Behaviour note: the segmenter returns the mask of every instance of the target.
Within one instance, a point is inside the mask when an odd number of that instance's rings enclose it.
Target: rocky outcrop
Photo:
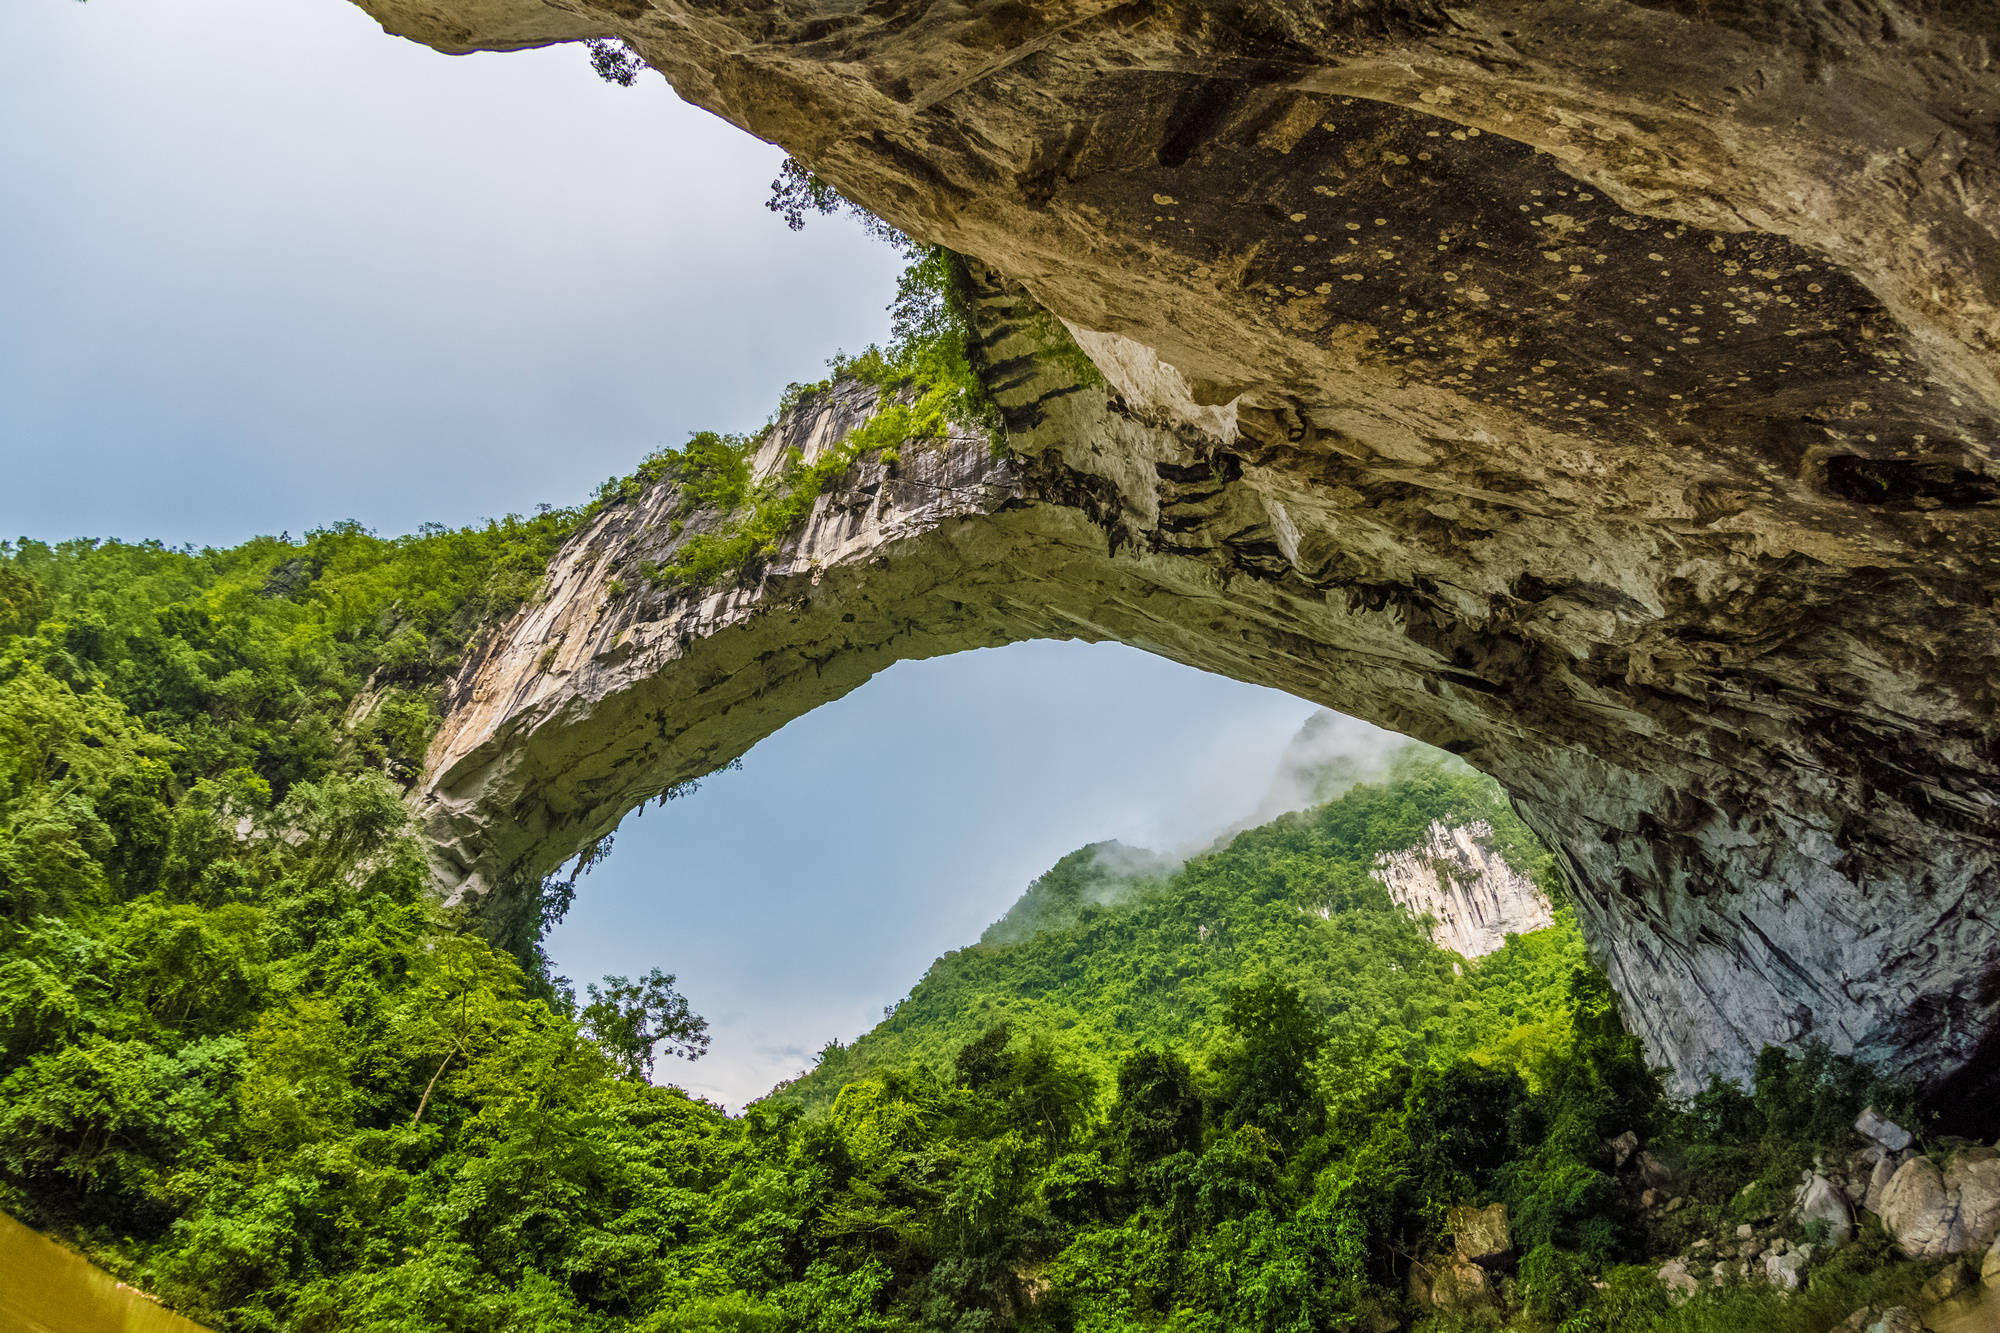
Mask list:
[[[1558,854],[1581,922],[1635,1029],[1689,1090],[1711,1071],[1740,1076],[1761,1044],[1824,1041],[1971,1105],[2000,1064],[1996,704],[2000,527],[2000,79],[1987,45],[2000,23],[1974,0],[1673,0],[1263,1],[1216,6],[1090,0],[743,4],[663,0],[361,0],[391,29],[453,52],[616,35],[668,76],[681,94],[788,148],[839,189],[913,234],[978,258],[987,293],[980,360],[1008,416],[1008,470],[964,449],[925,462],[966,492],[920,519],[916,472],[861,467],[761,581],[675,600],[650,592],[602,607],[588,583],[606,550],[644,535],[613,514],[563,558],[550,598],[504,632],[464,685],[421,797],[448,866],[467,888],[544,867],[638,798],[694,774],[896,658],[1040,634],[1114,639],[1306,697],[1450,749],[1497,776]],[[1035,361],[1025,298],[1062,315],[1110,383],[1100,392]],[[893,540],[862,554],[868,522]]]
[[[1920,1260],[1958,1254],[1984,1255],[2000,1233],[2000,1155],[1984,1148],[1956,1153],[1942,1171],[1926,1157],[1918,1156],[1901,1163],[1882,1196],[1879,1209],[1884,1225],[1906,1254]]]
[[[1429,933],[1437,946],[1471,959],[1499,950],[1508,937],[1553,925],[1552,907],[1545,896],[1489,846],[1492,828],[1483,822],[1453,827],[1434,821],[1417,847],[1377,856],[1374,874],[1401,906],[1429,925]]]

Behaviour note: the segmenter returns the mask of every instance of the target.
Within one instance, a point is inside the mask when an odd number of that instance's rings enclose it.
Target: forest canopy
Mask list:
[[[0,564],[0,1204],[218,1330],[1362,1329],[1409,1317],[1407,1265],[1439,1244],[1453,1205],[1504,1200],[1540,1272],[1613,1274],[1610,1297],[1566,1277],[1545,1296],[1592,1328],[1644,1329],[1669,1316],[1655,1289],[1617,1266],[1644,1257],[1649,1234],[1600,1147],[1608,1136],[1678,1124],[1566,920],[1472,965],[1442,954],[1366,873],[1375,852],[1408,843],[1432,820],[1483,819],[1530,874],[1547,867],[1490,782],[1455,765],[1418,764],[1170,869],[1155,867],[1108,890],[1094,849],[1056,866],[986,941],[944,959],[875,1034],[827,1053],[810,1077],[735,1116],[649,1080],[657,1051],[699,1052],[707,1034],[663,972],[573,991],[548,973],[532,931],[498,944],[457,930],[433,897],[399,797],[435,721],[436,693],[478,625],[523,599],[574,514],[383,540],[349,525],[201,553],[118,543],[13,544]],[[1754,1096],[1719,1092],[1693,1112],[1718,1217],[1743,1184],[1792,1172],[1810,1139],[1782,1116],[1860,1094],[1828,1067],[1779,1065]]]

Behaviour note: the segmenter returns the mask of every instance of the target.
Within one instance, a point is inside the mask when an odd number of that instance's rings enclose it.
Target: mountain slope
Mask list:
[[[1346,789],[1335,799],[1243,832],[1183,863],[1114,843],[1094,844],[1063,858],[972,946],[943,955],[885,1020],[850,1046],[830,1043],[814,1070],[778,1091],[781,1099],[826,1106],[842,1086],[875,1070],[918,1064],[944,1071],[961,1047],[1003,1022],[1021,1033],[1048,1033],[1104,1071],[1137,1046],[1161,1043],[1200,1056],[1218,1048],[1229,989],[1269,979],[1287,983],[1332,1024],[1336,1051],[1389,1050],[1410,1054],[1437,1040],[1463,1048],[1515,1039],[1513,1030],[1559,1008],[1568,976],[1583,960],[1580,940],[1569,917],[1474,964],[1438,947],[1378,877],[1377,857],[1425,846],[1433,829],[1484,830],[1482,845],[1509,869],[1547,885],[1552,878],[1548,854],[1513,813],[1496,784],[1443,755],[1412,746],[1401,752],[1368,784],[1352,764],[1331,764],[1321,789]]]

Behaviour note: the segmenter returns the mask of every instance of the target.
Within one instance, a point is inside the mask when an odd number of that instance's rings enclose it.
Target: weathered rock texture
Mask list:
[[[1437,946],[1470,958],[1484,956],[1504,946],[1507,936],[1544,928],[1553,924],[1552,906],[1531,881],[1511,868],[1489,845],[1493,829],[1483,822],[1453,827],[1433,821],[1418,846],[1377,857],[1375,875],[1397,902],[1418,917],[1430,919],[1430,935]]]
[[[1026,367],[1004,310],[985,351],[1021,463],[1014,496],[811,575],[784,561],[767,584],[688,603],[566,604],[590,562],[568,565],[541,628],[561,628],[558,674],[529,682],[538,632],[518,625],[440,748],[430,795],[465,865],[534,868],[610,817],[615,804],[697,770],[895,658],[1037,633],[1119,638],[1205,668],[1284,688],[1454,750],[1499,777],[1559,854],[1588,936],[1650,1048],[1683,1076],[1742,1072],[1761,1043],[1819,1040],[1972,1098],[1999,1063],[2000,931],[1996,931],[1996,423],[2000,410],[2000,77],[1988,49],[2000,20],[1987,0],[1358,0],[1204,5],[1078,1],[362,0],[390,29],[455,52],[614,34],[635,47],[687,97],[788,148],[850,196],[912,233],[976,257],[1070,323],[1115,390],[1095,395]],[[530,822],[503,853],[485,849],[513,799]]]
[[[1913,1157],[1900,1164],[1883,1195],[1879,1210],[1885,1227],[1907,1254],[1921,1260],[1955,1254],[1984,1255],[2000,1233],[2000,1160],[1991,1149],[1970,1149],[1952,1155],[1942,1171],[1926,1157]]]

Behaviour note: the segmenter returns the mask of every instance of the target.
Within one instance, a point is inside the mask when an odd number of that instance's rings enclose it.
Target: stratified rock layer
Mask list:
[[[1409,849],[1377,856],[1374,874],[1396,901],[1418,918],[1428,918],[1431,938],[1437,946],[1469,958],[1481,957],[1503,947],[1508,935],[1525,933],[1553,925],[1552,906],[1532,882],[1509,866],[1490,846],[1492,828],[1483,821],[1454,827],[1435,821],[1426,829],[1423,841]]]
[[[644,54],[687,97],[788,148],[849,195],[909,231],[991,264],[986,361],[1021,461],[1000,473],[965,451],[947,456],[1008,494],[927,520],[882,477],[903,533],[872,557],[813,557],[814,534],[754,588],[562,612],[578,563],[537,614],[567,626],[551,681],[475,681],[435,760],[429,799],[464,867],[531,869],[609,820],[620,802],[700,769],[895,658],[1044,633],[1116,639],[1299,694],[1447,747],[1498,776],[1558,853],[1585,928],[1635,1027],[1689,1087],[1710,1071],[1740,1075],[1762,1043],[1819,1040],[1969,1097],[1996,1062],[1996,590],[2000,105],[1990,5],[1934,0],[1918,11],[1881,0],[1358,0],[1344,4],[883,3],[363,0],[391,29],[454,51],[615,34]],[[1067,320],[1112,390],[1055,382],[1010,303],[1023,293]],[[481,670],[502,673],[543,651],[525,620]],[[569,753],[601,743],[618,763],[570,765]],[[498,829],[519,795],[527,832]]]

